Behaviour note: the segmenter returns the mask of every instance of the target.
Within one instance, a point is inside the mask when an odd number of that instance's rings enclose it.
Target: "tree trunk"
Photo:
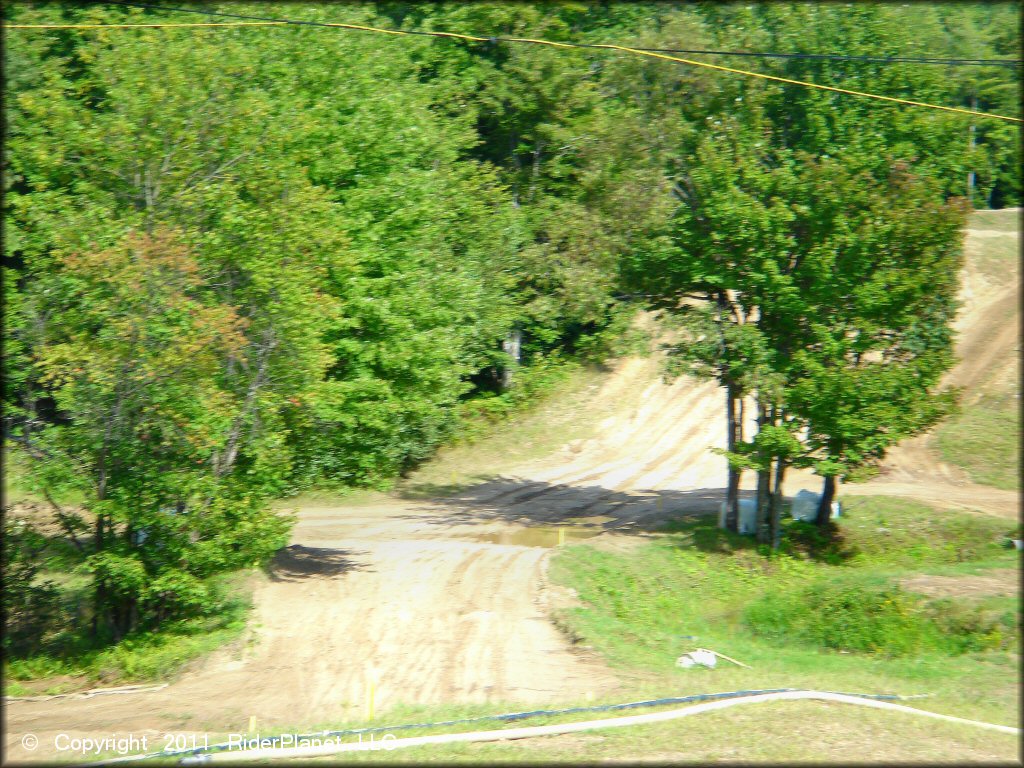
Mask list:
[[[542,150],[544,146],[543,142],[538,139],[535,142],[535,148],[533,154],[533,161],[531,175],[531,180],[529,190],[529,199],[531,203],[535,201],[541,163]]]
[[[757,471],[757,483],[756,538],[759,543],[770,543],[770,498],[771,471],[769,469]]]
[[[974,206],[974,191],[976,179],[975,171],[972,169],[968,170],[967,181],[967,197],[972,209]],[[976,145],[975,136],[976,127],[973,122],[969,127],[969,138],[968,149],[969,151],[968,162],[973,163],[973,151]],[[977,97],[973,95],[971,103],[971,109],[977,111]]]
[[[779,458],[776,463],[774,486],[771,499],[770,527],[771,535],[771,549],[778,549],[781,541],[781,514],[783,503],[782,485],[787,465],[785,459]]]
[[[726,507],[725,526],[727,530],[735,532],[738,530],[738,496],[740,477],[740,471],[734,468],[730,463],[728,467],[728,477],[726,495]],[[740,424],[737,418],[736,410],[737,406],[736,387],[730,382],[727,386],[727,449],[731,452],[735,451],[740,438]]]
[[[503,351],[512,359],[505,366],[502,373],[502,379],[501,383],[502,389],[506,391],[512,387],[515,369],[519,366],[521,359],[521,350],[522,332],[518,327],[514,327],[508,334],[502,345]]]
[[[104,583],[100,580],[96,580],[94,587],[93,603],[92,632],[94,636],[98,634],[104,616],[106,597],[106,588]],[[97,515],[95,528],[94,541],[94,551],[99,552],[103,550],[104,546],[104,519],[103,515]]]
[[[237,456],[246,419],[255,413],[257,406],[257,396],[267,380],[267,370],[271,353],[278,344],[273,329],[268,329],[263,336],[263,341],[257,352],[257,370],[247,390],[243,407],[234,420],[228,434],[223,455],[215,455],[213,463],[215,476],[220,479],[232,468]]]
[[[520,206],[520,197],[519,193],[521,170],[521,162],[517,152],[518,142],[518,137],[515,133],[509,136],[510,143],[509,148],[510,155],[515,171],[512,175],[512,181],[511,190],[513,207],[518,209]]]
[[[834,476],[826,476],[824,479],[823,489],[815,521],[818,526],[826,526],[830,521],[831,511],[831,507],[835,494],[836,485]]]
[[[771,471],[772,465],[769,460],[757,473],[756,537],[758,542],[766,544],[770,543],[770,522],[769,517],[770,511]],[[770,423],[767,407],[759,403],[757,422],[759,431]],[[762,462],[769,457],[763,455],[758,457]]]

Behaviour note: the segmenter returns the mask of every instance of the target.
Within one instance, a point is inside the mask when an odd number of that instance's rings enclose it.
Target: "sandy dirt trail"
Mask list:
[[[713,511],[723,497],[724,461],[707,449],[725,444],[722,389],[684,377],[667,386],[659,380],[657,358],[623,360],[595,395],[594,407],[613,405],[594,438],[570,443],[550,457],[518,467],[501,478],[434,501],[391,500],[353,507],[302,507],[290,547],[280,553],[269,578],[255,589],[256,613],[245,642],[216,653],[161,691],[128,695],[12,702],[6,706],[8,760],[52,757],[56,733],[93,737],[118,733],[243,732],[251,715],[263,727],[306,728],[363,717],[371,667],[377,669],[376,708],[381,713],[398,703],[493,702],[498,705],[578,702],[622,689],[623,683],[597,659],[574,647],[552,623],[546,609],[556,593],[546,585],[545,571],[556,531],[543,525],[590,525],[586,535],[603,532],[605,538],[643,530],[672,514]],[[1019,290],[1016,272],[997,278],[978,269],[969,246],[963,293],[965,302],[959,321],[961,362],[949,381],[976,389],[995,369],[1016,363]],[[895,450],[880,479],[842,492],[908,495],[945,506],[963,506],[1009,517],[1017,516],[1018,494],[969,484],[961,471],[937,461],[927,436]],[[818,478],[794,475],[785,489],[818,488]],[[28,753],[19,741],[29,731],[40,737],[40,748]]]
[[[476,528],[436,524],[437,510],[431,505],[404,502],[351,509],[303,508],[291,545],[277,556],[271,578],[256,589],[256,609],[247,643],[217,653],[163,690],[139,694],[7,703],[7,743],[9,759],[51,756],[58,732],[83,737],[122,733],[149,734],[152,740],[166,732],[244,733],[250,716],[257,716],[259,726],[304,729],[365,717],[368,683],[376,672],[375,709],[381,713],[396,703],[500,702],[504,705],[580,701],[615,689],[618,681],[596,660],[573,648],[546,615],[545,567],[548,548],[481,542]],[[28,731],[40,738],[40,747],[32,754],[23,751],[19,739]]]

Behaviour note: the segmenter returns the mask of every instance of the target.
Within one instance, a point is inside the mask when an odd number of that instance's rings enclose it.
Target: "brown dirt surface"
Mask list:
[[[1020,572],[1015,569],[992,569],[981,575],[969,575],[947,576],[921,574],[903,579],[900,584],[903,589],[934,597],[962,597],[1015,596],[1019,594],[1020,588],[1019,582]]]
[[[53,736],[177,732],[243,732],[251,715],[262,727],[303,728],[362,717],[369,677],[377,675],[376,708],[379,713],[398,703],[484,702],[569,704],[620,690],[624,681],[558,631],[550,619],[545,567],[560,526],[568,529],[567,540],[591,536],[611,549],[657,528],[669,515],[713,513],[724,496],[724,460],[708,450],[725,442],[722,389],[684,376],[667,385],[660,378],[658,357],[623,359],[593,395],[593,413],[609,413],[591,438],[575,440],[544,460],[524,463],[500,477],[448,497],[423,502],[392,497],[371,504],[300,506],[291,545],[280,553],[268,577],[256,590],[253,623],[245,640],[212,655],[163,690],[149,693],[6,704],[7,760],[53,758]],[[959,349],[964,359],[948,379],[971,388],[984,381],[993,366],[1018,352],[1019,284],[1015,264],[997,279],[974,263],[969,233]],[[842,489],[842,493],[907,495],[938,506],[956,506],[1008,517],[1018,516],[1018,494],[970,484],[961,471],[938,462],[927,436],[895,450],[878,480]],[[820,480],[808,474],[793,473],[785,491],[819,487]],[[19,743],[26,731],[38,735],[40,747],[30,754]]]
[[[507,705],[573,701],[615,690],[619,681],[598,660],[572,646],[547,617],[546,568],[548,548],[473,541],[481,532],[469,526],[437,524],[438,511],[428,505],[408,503],[366,506],[357,510],[302,508],[291,545],[278,554],[268,579],[256,590],[251,634],[245,641],[216,653],[162,691],[85,699],[7,702],[7,751],[10,759],[29,758],[17,740],[26,732],[36,733],[41,743],[33,758],[53,757],[52,747],[58,732],[89,736],[116,732],[141,734],[174,731],[244,732],[250,715],[256,715],[261,728],[309,728],[333,721],[360,719],[365,712],[368,681],[376,674],[375,708],[380,713],[396,703],[501,702]]]

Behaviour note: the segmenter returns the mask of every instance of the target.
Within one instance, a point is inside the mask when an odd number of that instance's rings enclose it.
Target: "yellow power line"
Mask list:
[[[129,24],[54,24],[19,25],[3,24],[3,28],[8,29],[66,29],[89,28],[149,28],[172,27],[224,27],[247,26],[282,26],[290,24],[285,21],[274,21],[272,22],[235,22],[213,23],[163,23]]]
[[[928,108],[976,116],[992,117],[1013,122],[1024,122],[1022,119],[990,113],[927,103],[825,85],[743,70],[661,54],[654,52],[613,45],[600,45],[599,47],[624,51],[651,57],[664,59],[696,66],[786,83],[815,88],[823,90],[887,101],[901,104]]]
[[[451,32],[433,31],[417,34],[480,42],[495,40],[533,44],[562,48],[596,48],[619,51],[678,63],[827,91],[918,107],[926,108],[973,116],[994,118],[1012,122],[1023,123],[1023,119],[997,114],[940,105],[809,82],[697,61],[646,50],[611,44],[576,44],[529,38],[491,38]],[[10,29],[44,28],[48,29],[79,28],[188,27],[270,26],[279,26],[293,24],[340,28],[403,36],[415,36],[413,32],[334,22],[258,21],[253,22],[195,23],[137,24],[21,25],[2,25]]]

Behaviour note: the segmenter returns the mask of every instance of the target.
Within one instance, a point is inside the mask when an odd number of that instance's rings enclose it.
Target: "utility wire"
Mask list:
[[[667,53],[681,53],[748,57],[856,61],[886,63],[899,63],[932,64],[956,66],[1021,66],[1023,60],[1015,59],[965,59],[961,58],[858,56],[831,54],[759,52],[726,51],[699,49],[653,48],[638,48],[638,50]]]
[[[289,22],[232,22],[210,23],[149,23],[125,24],[2,24],[3,29],[69,29],[92,28],[96,29],[109,28],[154,28],[177,27],[231,27],[254,26],[285,26]]]
[[[700,49],[657,48],[636,47],[641,51],[667,53],[677,53],[764,58],[807,59],[863,62],[931,64],[954,66],[1020,66],[1024,61],[1017,59],[987,59],[981,58],[967,59],[963,58],[855,56],[831,54],[791,53],[712,50]],[[188,23],[181,22],[116,24],[3,24],[6,29],[42,29],[119,28],[123,29],[142,28],[280,26],[290,25],[289,21],[261,21],[254,22]],[[582,47],[603,47],[598,45],[576,44]],[[493,38],[498,41],[504,38]]]
[[[960,108],[938,105],[831,86],[738,69],[677,57],[654,51],[610,44],[591,44],[559,42],[533,38],[487,37],[440,31],[408,31],[334,22],[318,22],[236,14],[197,9],[175,8],[165,6],[127,2],[109,2],[110,5],[187,13],[196,13],[210,16],[305,26],[339,28],[402,36],[419,36],[440,37],[490,43],[500,42],[533,44],[561,48],[584,48],[613,50],[741,75],[833,92],[907,105],[981,117],[988,117],[1016,123],[1024,123],[1020,118]]]

